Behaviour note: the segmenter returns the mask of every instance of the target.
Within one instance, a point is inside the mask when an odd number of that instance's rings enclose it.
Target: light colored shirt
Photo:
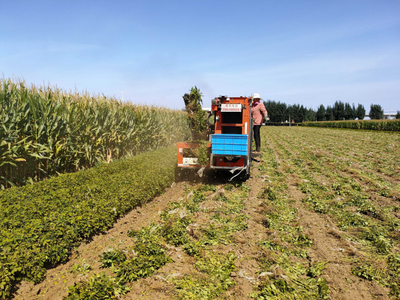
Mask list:
[[[257,101],[259,102],[254,102],[252,103],[251,114],[252,119],[254,119],[254,121],[253,125],[262,125],[263,121],[263,116],[267,116],[268,114],[268,113],[264,105],[261,101]]]

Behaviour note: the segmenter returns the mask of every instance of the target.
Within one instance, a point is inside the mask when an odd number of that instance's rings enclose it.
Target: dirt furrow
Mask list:
[[[345,233],[339,230],[329,216],[316,213],[307,209],[300,200],[305,195],[298,190],[296,184],[289,187],[289,193],[296,201],[295,205],[298,209],[299,222],[306,231],[313,243],[312,247],[308,250],[308,258],[311,265],[316,261],[325,261],[329,262],[323,276],[327,281],[330,288],[330,298],[333,299],[343,300],[347,299],[351,300],[356,299],[389,299],[387,295],[389,290],[378,285],[377,283],[363,280],[351,274],[352,265],[351,261],[355,256],[362,257],[362,255],[357,249],[357,245],[347,239]]]

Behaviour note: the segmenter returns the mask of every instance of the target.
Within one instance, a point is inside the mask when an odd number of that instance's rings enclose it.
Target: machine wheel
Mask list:
[[[248,172],[244,172],[246,173],[241,174],[240,179],[243,181],[247,181],[250,177],[250,171]]]
[[[245,175],[245,179],[243,180],[247,180],[250,176],[252,161],[253,160],[252,157],[252,150],[250,146],[250,152],[249,156],[250,154],[248,161],[248,166],[247,164]]]

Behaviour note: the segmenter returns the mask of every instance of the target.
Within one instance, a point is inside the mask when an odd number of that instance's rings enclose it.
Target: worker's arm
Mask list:
[[[261,101],[260,103],[260,111],[263,116],[264,120],[267,121],[269,120],[268,115],[268,113],[263,103]]]
[[[264,117],[265,121],[269,121],[268,112],[266,109],[265,112]]]

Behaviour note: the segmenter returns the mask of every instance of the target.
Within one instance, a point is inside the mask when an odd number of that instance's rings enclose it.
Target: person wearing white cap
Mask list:
[[[268,114],[268,113],[264,105],[260,100],[262,100],[260,96],[260,94],[256,93],[252,96],[253,99],[251,111],[251,116],[253,120],[253,126],[254,136],[256,147],[256,151],[254,151],[260,153],[261,143],[260,134],[260,130],[263,120],[263,118],[267,120]]]

